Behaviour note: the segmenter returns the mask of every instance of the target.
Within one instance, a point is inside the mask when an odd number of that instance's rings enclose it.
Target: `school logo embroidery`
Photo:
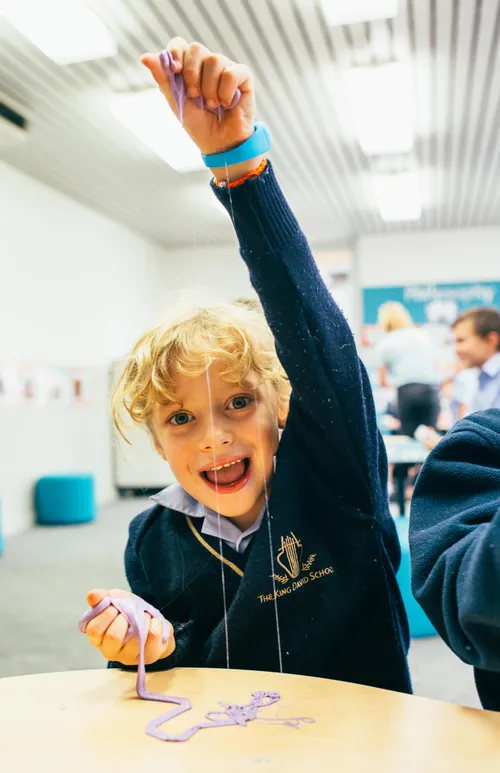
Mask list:
[[[275,589],[273,593],[264,594],[258,596],[261,603],[269,602],[288,594],[292,593],[313,581],[335,573],[332,566],[317,570],[311,569],[318,555],[312,552],[307,559],[303,561],[304,550],[301,542],[292,531],[287,537],[281,537],[281,545],[276,555],[276,562],[285,574],[275,573],[271,576],[276,582],[280,583],[283,587]]]
[[[306,562],[302,563],[303,551],[303,545],[291,531],[290,535],[281,538],[281,547],[276,558],[278,564],[286,573],[285,575],[273,574],[274,579],[283,584],[288,583],[290,579],[294,580],[300,575],[301,571],[308,571],[313,564],[317,554],[311,554]]]

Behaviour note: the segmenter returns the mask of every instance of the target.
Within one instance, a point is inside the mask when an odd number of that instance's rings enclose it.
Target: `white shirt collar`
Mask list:
[[[265,506],[262,510],[255,522],[247,529],[243,531],[238,528],[236,524],[200,503],[186,492],[179,484],[173,484],[150,498],[163,506],[192,517],[204,519],[201,530],[202,533],[213,537],[220,538],[227,544],[238,552],[243,553],[250,543],[252,535],[258,531],[264,515]]]
[[[500,372],[500,352],[498,352],[490,358],[484,365],[482,369],[488,376],[493,377],[497,376]]]

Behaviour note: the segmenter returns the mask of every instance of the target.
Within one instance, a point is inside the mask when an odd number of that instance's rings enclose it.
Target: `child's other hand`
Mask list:
[[[110,606],[88,623],[86,634],[90,643],[99,650],[106,659],[119,662],[127,666],[137,666],[139,658],[139,641],[134,637],[125,643],[128,626],[127,619],[115,607]],[[145,613],[148,623],[149,630],[145,648],[145,664],[152,664],[158,660],[169,656],[175,650],[175,641],[173,631],[165,645],[162,639],[162,626],[160,621]],[[87,602],[93,608],[106,597],[128,597],[134,595],[126,591],[118,590],[99,590],[91,590],[87,596]]]
[[[172,56],[174,73],[183,73],[188,99],[184,107],[184,127],[203,155],[209,155],[226,151],[245,142],[254,133],[254,91],[252,74],[247,66],[233,62],[221,54],[215,54],[199,43],[188,44],[184,39],[176,37],[168,44],[168,50]],[[149,69],[173,111],[177,114],[177,109],[170,87],[168,78],[164,72],[159,56],[147,53],[140,61]],[[221,105],[226,108],[232,103],[238,87],[241,92],[241,99],[233,109],[223,111],[220,122],[217,115],[207,110],[200,110],[190,98],[195,99],[202,95],[208,108],[215,109]]]

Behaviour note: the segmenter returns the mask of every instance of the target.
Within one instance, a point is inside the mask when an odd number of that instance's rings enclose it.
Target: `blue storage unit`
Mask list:
[[[405,606],[408,617],[411,637],[416,638],[428,637],[437,635],[437,632],[416,600],[413,595],[411,587],[411,570],[409,544],[408,536],[409,524],[409,518],[399,516],[395,520],[401,547],[401,564],[397,575],[397,579]]]
[[[96,512],[94,478],[92,474],[70,474],[45,476],[38,480],[35,489],[35,501],[36,523],[42,525],[65,525],[91,522],[95,520]]]

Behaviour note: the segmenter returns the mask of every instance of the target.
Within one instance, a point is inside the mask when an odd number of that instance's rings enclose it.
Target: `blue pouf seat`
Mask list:
[[[36,523],[42,525],[65,525],[91,522],[95,520],[96,514],[94,479],[93,475],[84,473],[43,476],[37,481],[35,489],[35,501]]]
[[[419,638],[435,636],[437,633],[427,616],[414,597],[411,588],[411,570],[409,544],[408,536],[409,522],[409,518],[402,516],[394,518],[401,546],[401,562],[397,577],[398,583],[406,610],[408,618],[410,630],[410,634],[412,638]]]

